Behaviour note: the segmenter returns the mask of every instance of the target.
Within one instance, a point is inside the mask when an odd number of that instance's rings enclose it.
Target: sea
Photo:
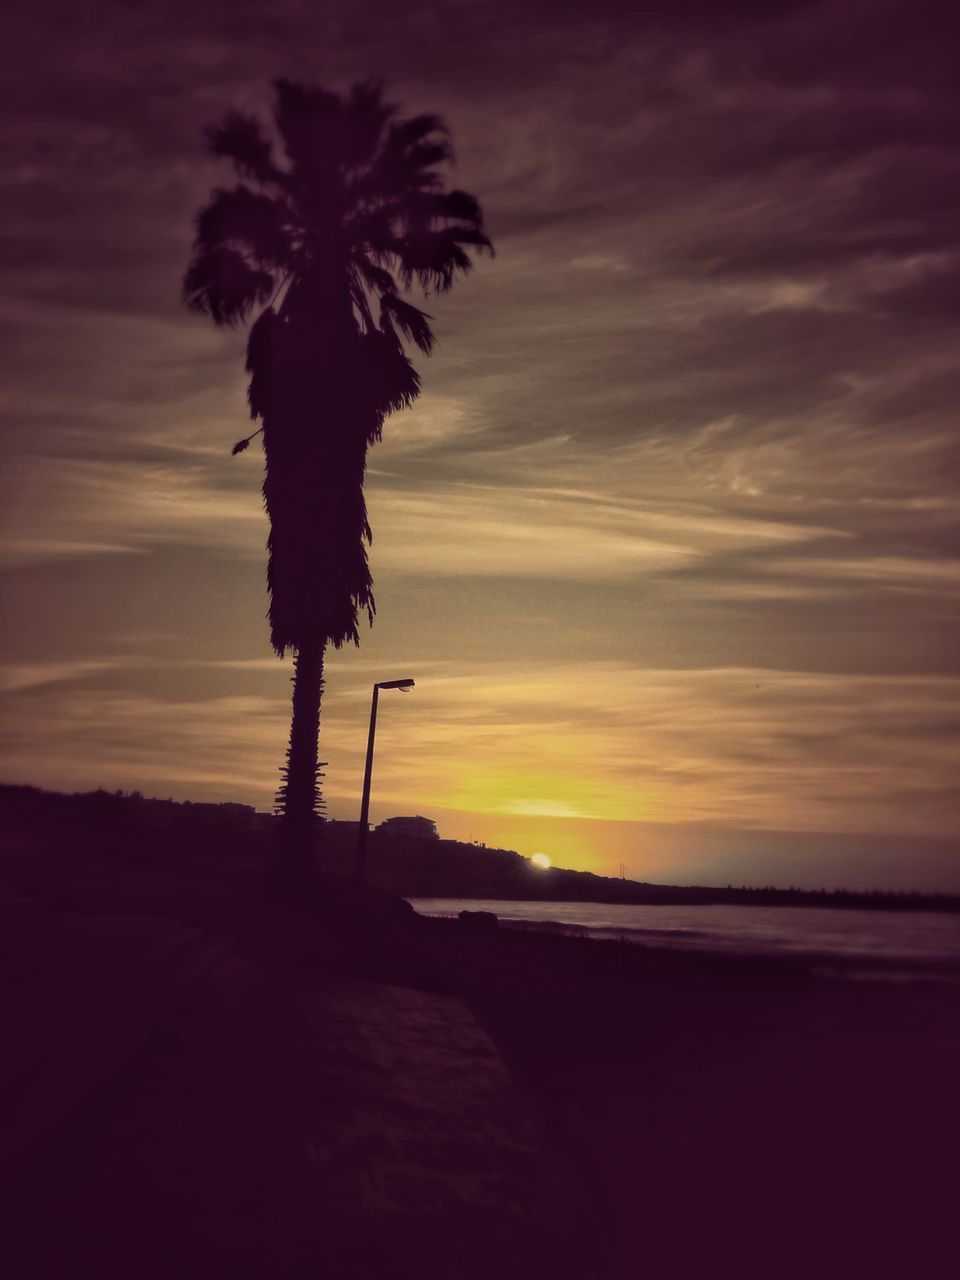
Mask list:
[[[410,899],[416,910],[424,915],[455,916],[462,910],[494,912],[504,924],[624,941],[662,948],[812,957],[847,964],[865,961],[874,970],[921,972],[956,977],[960,974],[960,914],[930,911],[892,911],[792,906],[627,904],[449,899]]]

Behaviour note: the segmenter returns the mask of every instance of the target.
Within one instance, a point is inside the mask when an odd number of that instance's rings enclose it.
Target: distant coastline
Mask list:
[[[541,870],[516,851],[374,831],[368,844],[368,879],[372,885],[407,898],[466,898],[509,901],[620,903],[624,904],[802,906],[867,910],[960,912],[960,894],[912,891],[780,888],[773,886],[692,886],[646,883],[554,867]],[[7,848],[50,847],[53,843],[80,849],[95,847],[100,857],[193,860],[198,867],[238,865],[251,870],[269,860],[275,819],[246,805],[178,802],[102,790],[70,794],[44,790],[30,785],[0,784],[0,825]],[[327,821],[321,828],[324,865],[335,874],[352,873],[357,824]]]

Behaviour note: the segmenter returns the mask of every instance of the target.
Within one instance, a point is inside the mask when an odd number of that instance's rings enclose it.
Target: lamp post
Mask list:
[[[379,689],[399,689],[405,692],[414,687],[415,682],[410,677],[396,680],[374,683],[373,689],[365,768],[360,819],[358,831],[356,866],[355,872],[357,881],[363,882],[365,878],[366,862],[366,843],[368,831],[368,818],[378,701]]]

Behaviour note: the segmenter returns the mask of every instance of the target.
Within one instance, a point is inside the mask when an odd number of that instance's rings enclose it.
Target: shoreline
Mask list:
[[[720,956],[522,930],[492,930],[485,936],[464,937],[461,922],[433,920],[425,931],[443,980],[467,998],[536,1103],[574,1199],[584,1206],[603,1274],[615,1280],[636,1274],[698,1278],[729,1269],[741,1277],[893,1275],[935,1273],[949,1253],[947,1196],[959,1134],[955,1082],[960,1076],[960,1013],[955,990],[940,982],[865,983],[819,969],[796,957]]]
[[[960,981],[960,935],[954,932],[952,917],[945,917],[950,929],[947,941],[918,946],[913,937],[909,948],[902,937],[884,938],[875,932],[858,940],[854,934],[840,946],[817,938],[815,929],[805,938],[802,929],[759,937],[732,932],[729,921],[710,916],[711,907],[686,908],[662,928],[652,923],[644,908],[622,905],[577,903],[559,904],[573,909],[570,914],[583,916],[584,910],[596,906],[595,920],[550,918],[551,904],[538,903],[542,916],[518,914],[529,905],[526,900],[411,898],[412,906],[427,919],[456,919],[462,911],[496,915],[496,927],[505,930],[578,937],[594,941],[619,942],[632,947],[714,956],[733,955],[756,959],[783,958],[814,966],[881,976],[895,971],[949,982]],[[929,913],[918,913],[917,928],[922,930],[930,919]],[[658,907],[669,922],[672,907]],[[443,903],[444,911],[430,910],[431,903]],[[602,917],[624,914],[620,923]],[[504,907],[510,908],[510,914],[499,914]],[[874,923],[872,912],[864,920]],[[897,915],[895,930],[903,918]],[[702,910],[704,918],[695,918]]]

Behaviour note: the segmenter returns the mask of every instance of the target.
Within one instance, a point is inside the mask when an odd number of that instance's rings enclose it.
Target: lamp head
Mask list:
[[[405,678],[383,682],[378,682],[377,687],[381,689],[389,689],[396,688],[403,691],[407,691],[415,686],[415,681],[411,678]]]

